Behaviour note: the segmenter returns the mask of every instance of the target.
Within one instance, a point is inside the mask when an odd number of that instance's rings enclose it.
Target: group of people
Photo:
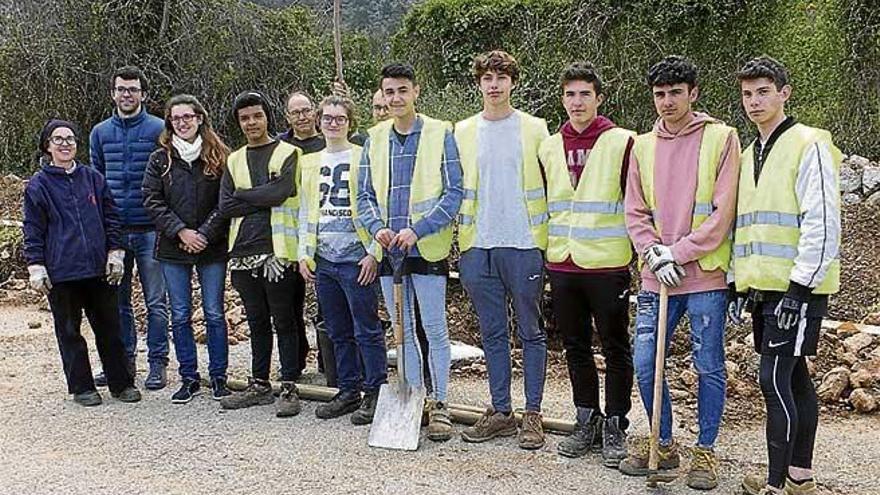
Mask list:
[[[186,403],[201,390],[192,327],[192,273],[198,274],[207,334],[212,394],[227,410],[275,402],[278,417],[300,413],[297,385],[308,349],[302,322],[306,281],[314,282],[320,315],[330,340],[339,394],[315,410],[320,419],[349,415],[353,424],[371,423],[380,387],[387,379],[385,332],[378,315],[380,290],[388,307],[394,307],[393,275],[402,274],[405,374],[414,384],[429,387],[427,437],[447,441],[454,434],[447,403],[450,351],[446,314],[446,288],[452,242],[458,241],[460,279],[478,315],[492,404],[475,424],[460,432],[466,443],[517,435],[520,448],[537,449],[545,444],[541,413],[547,355],[541,308],[545,269],[549,276],[553,313],[563,338],[576,415],[575,432],[558,443],[558,453],[573,458],[600,450],[604,464],[634,477],[648,474],[649,440],[626,442],[634,377],[648,416],[652,414],[657,325],[662,285],[668,295],[667,348],[682,315],[689,315],[693,364],[698,376],[698,435],[686,481],[697,490],[717,487],[718,463],[714,450],[724,406],[726,383],[724,348],[726,320],[741,323],[743,309],[750,309],[767,413],[768,473],[743,479],[746,494],[815,494],[811,460],[819,410],[804,356],[815,355],[820,321],[839,282],[839,152],[827,131],[800,124],[784,112],[792,90],[785,67],[770,57],[753,58],[736,74],[744,109],[759,135],[743,152],[735,129],[693,107],[698,98],[697,67],[681,56],[667,56],[649,69],[647,79],[658,117],[651,131],[637,135],[599,114],[607,90],[593,65],[575,62],[560,73],[561,100],[569,119],[551,136],[544,121],[510,105],[521,71],[514,57],[497,49],[475,57],[472,70],[484,104],[480,113],[454,124],[416,112],[420,88],[411,65],[385,65],[373,103],[374,126],[358,134],[355,103],[338,91],[315,105],[304,92],[290,94],[285,108],[290,130],[273,137],[274,111],[264,94],[247,90],[236,97],[232,111],[248,143],[232,153],[212,129],[209,117],[195,96],[177,95],[166,103],[164,121],[144,112],[145,78],[136,68],[120,69],[110,85],[117,112],[91,132],[91,167],[75,162],[78,131],[73,123],[52,119],[39,136],[44,165],[28,184],[25,196],[25,253],[33,287],[48,294],[70,394],[84,406],[101,403],[79,327],[83,309],[91,322],[110,394],[126,402],[141,399],[133,383],[135,342],[130,300],[132,265],[136,263],[148,309],[148,388],[164,388],[168,348],[165,291],[170,302],[172,332],[181,380],[172,402]],[[244,305],[251,334],[251,376],[246,390],[232,394],[226,386],[227,350],[223,290],[227,268]],[[524,411],[518,422],[512,405],[508,300],[523,353]],[[669,392],[664,382],[659,435],[659,469],[679,468]],[[629,334],[630,263],[638,257],[641,276],[634,335]],[[604,412],[592,349],[594,327],[606,359]],[[276,399],[269,380],[273,346],[277,338],[282,390]]]

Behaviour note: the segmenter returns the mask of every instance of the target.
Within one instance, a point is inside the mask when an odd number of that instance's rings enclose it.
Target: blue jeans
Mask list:
[[[209,374],[211,378],[225,378],[228,364],[228,340],[224,306],[224,293],[226,273],[226,262],[220,262],[197,265],[177,263],[160,262],[168,290],[171,308],[172,331],[176,356],[179,364],[179,373],[182,378],[199,380],[197,350],[193,334],[192,319],[192,272],[195,267],[200,283],[209,357]]]
[[[316,261],[316,291],[328,336],[333,344],[338,389],[349,392],[376,391],[387,381],[387,359],[383,328],[378,317],[378,298],[374,283],[363,287],[357,280],[361,268],[355,263],[334,263],[318,257]]]
[[[154,257],[156,231],[147,232],[123,232],[122,243],[125,250],[125,272],[119,288],[119,310],[122,340],[129,360],[134,360],[137,353],[137,335],[131,300],[131,289],[134,264],[137,263],[138,272],[147,311],[147,332],[148,362],[152,365],[167,365],[169,349],[168,340],[168,311],[166,301],[166,287],[159,262]]]
[[[447,279],[445,275],[428,275],[412,274],[404,277],[403,289],[404,343],[405,373],[408,381],[420,387],[423,382],[423,364],[421,347],[415,335],[415,312],[412,297],[414,291],[419,305],[420,314],[428,343],[428,362],[432,383],[434,400],[446,403],[451,360],[451,355],[446,316],[446,289]],[[380,280],[384,297],[392,322],[396,321],[393,288],[393,276],[383,276]]]
[[[540,302],[543,290],[543,256],[539,249],[524,250],[509,248],[495,248],[489,249],[471,248],[461,255],[459,263],[462,283],[472,300],[479,319],[482,341],[487,363],[492,404],[496,411],[507,412],[512,410],[510,389],[511,377],[511,365],[507,299],[511,298],[516,317],[517,334],[522,344],[524,384],[527,411],[540,412],[544,387],[547,355],[546,336],[542,327]]]
[[[670,296],[668,302],[666,347],[668,351],[676,326],[686,311],[692,327],[690,336],[694,366],[698,375],[698,414],[699,428],[698,445],[702,447],[713,447],[717,437],[725,401],[726,377],[724,343],[727,295],[725,290],[710,291]],[[634,366],[642,399],[650,421],[652,410],[657,324],[659,308],[659,294],[642,290],[637,297],[638,303],[634,344]],[[672,411],[668,384],[664,378],[660,428],[660,442],[667,445],[672,439]]]

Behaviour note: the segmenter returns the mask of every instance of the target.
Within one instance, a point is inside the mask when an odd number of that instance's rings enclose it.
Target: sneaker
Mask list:
[[[275,398],[272,392],[271,384],[266,380],[261,380],[250,378],[248,385],[244,391],[224,397],[220,401],[221,407],[228,410],[239,409],[259,405],[268,405],[275,402]]]
[[[620,428],[619,424],[621,418],[617,416],[613,416],[605,419],[603,426],[603,432],[602,454],[603,462],[606,467],[618,468],[621,461],[626,458],[626,447],[625,445],[627,436],[625,431]]]
[[[806,480],[796,481],[787,476],[782,493],[786,495],[816,495],[818,492],[815,480],[811,478]]]
[[[171,402],[175,404],[184,404],[189,402],[197,395],[201,394],[201,387],[199,379],[184,379],[181,384],[179,390],[174,393],[171,398]]]
[[[532,450],[539,449],[543,447],[545,443],[545,435],[543,431],[543,422],[541,413],[533,411],[524,411],[522,418],[522,423],[520,432],[518,438],[518,444],[521,449]]]
[[[742,492],[746,495],[758,495],[764,493],[765,488],[768,488],[766,475],[753,473],[748,473],[743,479],[741,483]]]
[[[364,425],[372,423],[374,416],[379,393],[378,389],[373,391],[365,391],[360,407],[350,416],[351,423],[355,425]]]
[[[571,458],[578,458],[583,456],[593,449],[601,448],[602,444],[602,433],[603,417],[596,409],[578,407],[577,415],[577,419],[574,432],[568,437],[559,442],[557,449],[557,453],[563,456]]]
[[[232,393],[227,386],[227,382],[226,378],[222,377],[211,378],[212,399],[218,401],[226,397],[231,395]]]
[[[100,394],[95,390],[90,390],[88,391],[82,392],[74,394],[73,400],[78,404],[88,407],[95,406],[102,404],[102,398]]]
[[[635,440],[630,447],[627,457],[619,463],[619,469],[621,473],[631,476],[646,476],[649,471],[648,467],[650,448],[650,438],[646,437],[642,437]],[[678,468],[680,464],[680,457],[677,444],[673,441],[669,446],[660,445],[659,450],[659,457],[658,470],[669,470]]]
[[[332,398],[330,402],[322,404],[316,407],[315,413],[317,418],[324,419],[330,419],[342,416],[356,411],[362,404],[360,393],[353,391],[341,391]]]
[[[461,437],[463,441],[474,443],[481,443],[500,436],[504,437],[517,435],[517,427],[516,420],[512,412],[505,414],[500,412],[496,412],[493,407],[489,407],[473,426],[465,429],[461,432]]]
[[[433,441],[446,441],[452,438],[453,429],[449,410],[443,402],[436,401],[432,401],[430,405],[429,414],[429,420],[427,438]]]
[[[119,392],[111,392],[111,396],[122,402],[132,403],[139,402],[142,398],[141,392],[133,386],[129,386]]]
[[[687,474],[686,483],[688,487],[698,490],[710,490],[716,488],[718,484],[718,461],[713,449],[696,446],[692,450],[691,454],[692,456],[690,468]]]
[[[93,380],[96,387],[104,387],[108,386],[108,380],[106,375],[104,371],[100,371],[95,375]]]
[[[276,405],[277,403],[276,417],[290,417],[298,415],[301,411],[301,406],[296,385],[292,382],[285,381],[281,383],[281,390]]]
[[[162,390],[167,384],[166,366],[159,364],[151,364],[149,372],[144,382],[144,386],[149,390]]]

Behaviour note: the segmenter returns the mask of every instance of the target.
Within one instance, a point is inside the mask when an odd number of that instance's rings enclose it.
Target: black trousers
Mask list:
[[[562,335],[575,406],[600,410],[598,374],[592,353],[593,324],[598,332],[606,365],[605,384],[606,416],[619,416],[621,429],[628,426],[627,415],[631,408],[631,396],[633,385],[633,366],[629,330],[629,301],[630,275],[628,271],[611,272],[591,274],[577,274],[549,271],[552,303],[557,325]]]
[[[778,488],[783,486],[789,466],[811,469],[818,418],[818,405],[816,393],[804,357],[799,356],[761,355],[759,377],[760,384],[767,408],[766,436],[768,451],[769,468],[768,483]]]
[[[289,267],[284,273],[284,277],[276,282],[271,282],[261,275],[254,276],[252,270],[232,270],[231,281],[241,298],[244,305],[251,336],[252,364],[252,374],[255,379],[269,380],[273,347],[273,328],[277,337],[282,381],[294,381],[301,376],[300,359],[300,349],[307,344],[299,339],[303,331],[302,308],[290,303],[291,299],[304,298],[305,282],[295,267]]]
[[[84,311],[94,333],[96,346],[111,392],[119,392],[133,384],[133,378],[129,373],[127,365],[128,360],[122,343],[118,309],[117,288],[110,286],[102,277],[57,283],[49,293],[48,298],[54,321],[55,333],[61,356],[69,393],[74,394],[96,390],[88,354],[87,344],[81,333],[82,316]]]

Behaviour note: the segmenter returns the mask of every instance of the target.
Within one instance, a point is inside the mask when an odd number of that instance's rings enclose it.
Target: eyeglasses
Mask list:
[[[64,137],[60,136],[52,136],[49,140],[53,145],[59,146],[64,145],[71,146],[75,145],[77,141],[75,136],[68,136]]]
[[[183,122],[188,124],[193,122],[193,120],[198,116],[195,114],[190,113],[186,114],[171,116],[169,119],[173,125],[179,124]]]
[[[301,109],[289,110],[286,112],[288,116],[293,117],[305,116],[311,114],[314,110],[310,108],[304,108],[306,109]]]
[[[329,125],[333,123],[337,125],[344,125],[348,124],[349,120],[348,116],[342,115],[337,116],[327,115],[321,115],[321,121],[322,125]]]
[[[117,94],[129,94],[133,96],[139,95],[142,91],[142,89],[137,87],[128,87],[118,86],[114,88]]]

